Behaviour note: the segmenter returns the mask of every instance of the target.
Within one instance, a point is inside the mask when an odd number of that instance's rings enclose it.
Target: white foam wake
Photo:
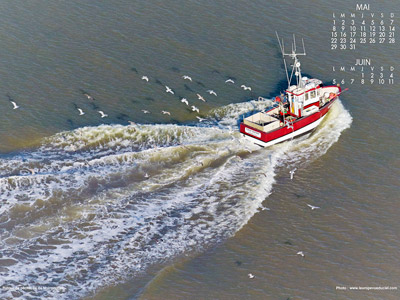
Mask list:
[[[261,109],[269,101],[233,104],[213,111],[203,127],[168,125],[106,126],[88,127],[58,134],[43,141],[43,145],[38,149],[9,158],[0,160],[0,190],[2,205],[0,209],[0,276],[1,298],[24,298],[28,297],[69,299],[89,294],[98,288],[123,279],[144,269],[150,264],[168,259],[185,252],[200,249],[232,235],[245,225],[256,212],[271,191],[277,166],[287,163],[299,163],[316,158],[325,153],[351,123],[351,118],[340,102],[333,107],[323,125],[307,140],[296,140],[267,149],[258,149],[247,144],[234,129],[239,115],[253,109]]]

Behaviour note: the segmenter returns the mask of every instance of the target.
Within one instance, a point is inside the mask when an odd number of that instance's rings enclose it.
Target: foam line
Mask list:
[[[303,140],[298,139],[266,149],[246,144],[235,127],[239,116],[252,110],[261,110],[270,100],[264,100],[229,105],[212,111],[201,126],[155,125],[139,125],[133,126],[107,125],[80,128],[73,131],[60,133],[45,139],[40,147],[1,160],[0,191],[2,204],[0,210],[0,298],[72,299],[89,295],[99,288],[116,283],[146,269],[149,265],[169,259],[188,251],[197,251],[233,235],[251,219],[271,192],[277,168],[290,164],[301,165],[322,155],[336,142],[343,131],[351,125],[352,119],[339,100],[313,135]],[[40,289],[28,289],[29,286],[40,286]],[[20,170],[35,170],[27,173]]]

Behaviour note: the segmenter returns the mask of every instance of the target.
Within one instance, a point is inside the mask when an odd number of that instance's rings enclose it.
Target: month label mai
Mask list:
[[[369,4],[356,4],[356,12],[350,12],[332,13],[332,19],[331,38],[330,42],[331,46],[331,50],[356,50],[360,45],[391,44],[395,44],[396,40],[395,34],[396,30],[395,19],[395,13],[371,12]]]

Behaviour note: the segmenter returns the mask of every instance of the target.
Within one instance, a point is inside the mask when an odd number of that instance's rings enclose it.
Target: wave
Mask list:
[[[353,121],[339,100],[332,108],[323,124],[307,139],[295,140],[266,149],[247,144],[235,128],[238,117],[252,110],[261,110],[270,100],[262,100],[228,105],[210,112],[206,121],[194,126],[162,125],[105,125],[81,128],[44,139],[40,147],[0,161],[0,192],[2,204],[0,208],[0,276],[1,298],[9,299],[32,297],[69,299],[91,294],[101,287],[115,283],[144,270],[150,265],[189,251],[196,251],[229,237],[242,228],[257,211],[271,192],[277,168],[286,164],[301,164],[321,156],[337,141],[340,135]]]

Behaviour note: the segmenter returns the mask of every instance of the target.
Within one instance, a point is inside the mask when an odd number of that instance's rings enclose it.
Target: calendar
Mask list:
[[[373,57],[365,57],[362,55],[364,47],[374,47],[374,53],[378,53],[386,47],[392,47],[395,51],[396,43],[396,21],[398,16],[394,12],[380,11],[377,4],[373,5],[368,3],[357,3],[353,8],[348,11],[336,11],[332,13],[332,20],[330,34],[330,51],[337,55],[345,51],[354,53],[354,60],[338,65],[332,65],[332,71],[334,75],[333,84],[350,85],[354,84],[369,85],[391,85],[395,84],[395,79],[396,65],[383,60],[377,55]]]

